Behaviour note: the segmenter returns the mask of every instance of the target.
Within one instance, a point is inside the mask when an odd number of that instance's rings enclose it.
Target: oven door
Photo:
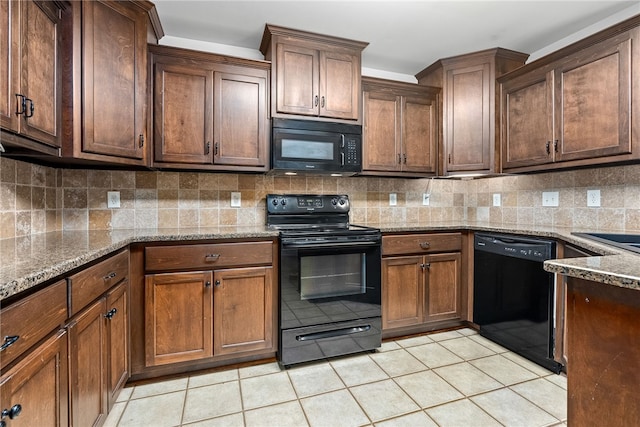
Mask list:
[[[316,242],[310,243],[302,239],[283,239],[281,246],[280,279],[280,290],[281,300],[280,321],[281,329],[316,325],[381,316],[381,276],[380,272],[381,256],[380,240],[350,241],[323,243]]]

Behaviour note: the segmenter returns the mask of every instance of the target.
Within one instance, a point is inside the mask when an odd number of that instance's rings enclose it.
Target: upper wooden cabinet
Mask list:
[[[437,169],[438,113],[438,97],[441,89],[412,84],[372,78],[363,77],[363,174],[389,175],[400,176],[406,175],[410,176],[433,175]]]
[[[267,106],[267,86],[269,79],[269,63],[261,61],[252,61],[169,47],[149,46],[153,65],[153,112],[154,122],[153,145],[153,166],[160,167],[247,171],[267,171],[269,148]]]
[[[640,74],[637,70],[640,65],[640,31],[637,27],[640,23],[640,19],[636,18],[625,23],[615,31],[605,31],[533,63],[500,79],[502,111],[502,151],[503,169],[510,172],[544,170],[566,167],[592,165],[636,159],[640,157],[638,115],[633,116],[632,111],[640,106],[639,85]]]
[[[147,165],[147,119],[146,115],[147,83],[147,46],[149,14],[153,7],[153,3],[146,1],[110,1],[106,0],[86,1],[73,2],[73,21],[67,32],[72,43],[71,48],[64,51],[72,58],[72,67],[65,82],[69,97],[67,109],[70,113],[63,143],[63,156],[79,159],[134,165]]]
[[[343,120],[351,122],[360,120],[361,92],[360,80],[361,76],[361,53],[368,43],[327,36],[275,26],[267,24],[265,30],[260,48],[266,59],[272,61],[273,78],[271,85],[272,100],[271,105],[271,114],[275,117],[289,117],[293,115],[318,118],[320,120]]]
[[[69,13],[68,7],[62,6],[62,2],[36,1],[31,0],[19,1],[10,0],[0,2],[0,120],[1,128],[12,133],[2,133],[2,143],[9,145],[36,150],[48,154],[58,155],[61,143],[62,125],[62,99],[61,92],[62,60],[59,54],[61,47],[61,23],[65,13]]]
[[[441,174],[446,175],[477,173],[493,173],[499,171],[499,159],[495,155],[498,141],[496,130],[499,117],[496,113],[499,109],[499,99],[496,95],[496,77],[524,65],[528,55],[518,52],[497,48],[440,60],[425,69],[416,75],[419,83],[443,88],[443,140]]]

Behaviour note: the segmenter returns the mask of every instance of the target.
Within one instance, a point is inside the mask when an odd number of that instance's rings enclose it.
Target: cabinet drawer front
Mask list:
[[[65,281],[60,281],[36,293],[0,311],[0,322],[1,340],[0,345],[6,346],[0,353],[0,366],[5,366],[56,328],[63,324],[67,316],[67,290]]]
[[[182,269],[214,269],[220,267],[267,264],[272,264],[272,241],[262,241],[260,242],[232,243],[185,245],[145,247],[145,270],[150,271],[156,271]]]
[[[70,296],[71,300],[69,317],[77,313],[92,301],[107,291],[114,285],[127,278],[129,273],[129,250],[125,250],[103,261],[76,274],[70,277]]]
[[[382,241],[382,255],[410,254],[415,253],[430,253],[448,251],[457,251],[461,249],[461,233],[442,233],[440,234],[415,234],[391,236],[383,236]]]

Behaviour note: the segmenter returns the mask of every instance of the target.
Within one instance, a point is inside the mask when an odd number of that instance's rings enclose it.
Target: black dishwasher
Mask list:
[[[473,320],[480,328],[481,335],[558,374],[563,367],[553,359],[554,339],[554,306],[555,300],[554,275],[543,270],[543,260],[555,258],[556,244],[552,241],[512,235],[487,233],[476,233],[474,241],[474,287]]]

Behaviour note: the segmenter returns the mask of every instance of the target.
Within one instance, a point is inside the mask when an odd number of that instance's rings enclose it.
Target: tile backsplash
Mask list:
[[[202,227],[226,225],[260,225],[265,223],[265,195],[269,193],[347,193],[352,201],[351,222],[356,223],[402,222],[427,224],[432,221],[465,220],[504,224],[528,224],[611,230],[640,229],[640,165],[634,165],[527,175],[493,177],[466,181],[441,179],[409,179],[366,177],[341,178],[325,177],[289,177],[254,174],[148,171],[117,171],[90,169],[60,169],[27,163],[0,156],[0,239],[60,230],[175,227]],[[599,189],[601,193],[601,208],[586,207],[587,189]],[[558,191],[559,207],[542,207],[542,191]],[[120,191],[121,208],[107,209],[107,191]],[[241,192],[241,208],[230,207],[231,192]],[[429,206],[422,206],[422,195],[430,185],[432,194]],[[389,206],[389,193],[397,193],[397,206]],[[496,192],[501,195],[501,206],[493,207],[493,196]]]

